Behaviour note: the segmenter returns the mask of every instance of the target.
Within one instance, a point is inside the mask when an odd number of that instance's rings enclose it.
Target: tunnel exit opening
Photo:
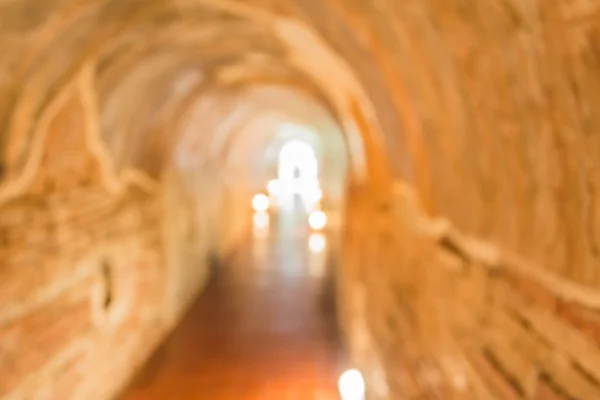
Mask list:
[[[289,210],[293,208],[296,203],[296,199],[300,198],[302,204],[307,211],[313,209],[320,200],[322,194],[319,181],[319,163],[314,148],[308,143],[298,140],[293,140],[284,144],[279,152],[277,177],[270,186],[267,184],[267,190],[271,189],[271,197],[276,199],[278,204],[284,209]],[[275,187],[276,192],[272,191]]]
[[[356,366],[346,354],[342,336],[337,330],[337,321],[342,319],[339,287],[345,282],[341,274],[343,229],[347,195],[363,174],[359,174],[362,147],[352,145],[361,141],[359,127],[343,121],[344,115],[335,115],[297,94],[274,88],[261,88],[244,91],[243,103],[233,111],[227,106],[227,116],[219,115],[219,125],[204,129],[215,133],[214,140],[207,146],[198,146],[210,152],[206,159],[197,156],[184,158],[197,163],[181,165],[189,177],[191,192],[199,200],[199,211],[215,224],[210,224],[215,251],[221,261],[219,267],[228,272],[214,274],[208,285],[239,273],[250,287],[255,279],[257,295],[262,289],[259,285],[272,286],[287,296],[285,302],[269,301],[266,309],[287,315],[295,314],[284,308],[285,304],[306,307],[306,300],[312,298],[311,318],[325,318],[332,327],[327,335],[337,350],[337,356],[345,366]],[[192,152],[191,145],[179,147],[184,154]],[[190,138],[199,130],[196,124],[189,132]],[[198,107],[198,115],[206,119],[205,110]],[[311,294],[296,289],[310,286]],[[287,96],[291,101],[280,101]]]

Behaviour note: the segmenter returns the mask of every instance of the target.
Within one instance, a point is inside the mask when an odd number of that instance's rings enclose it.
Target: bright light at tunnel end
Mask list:
[[[342,400],[365,400],[365,383],[361,372],[356,369],[351,369],[344,372],[340,377],[338,381],[338,389],[341,399]]]

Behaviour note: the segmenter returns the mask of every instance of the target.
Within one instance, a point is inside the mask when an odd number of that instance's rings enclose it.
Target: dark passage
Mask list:
[[[340,368],[331,284],[324,254],[313,254],[309,249],[309,233],[296,214],[272,220],[276,228],[268,235],[251,238],[223,265],[219,268],[209,284],[177,329],[156,353],[123,396],[123,400],[143,399],[147,400],[238,399],[317,400],[337,399],[336,382]]]

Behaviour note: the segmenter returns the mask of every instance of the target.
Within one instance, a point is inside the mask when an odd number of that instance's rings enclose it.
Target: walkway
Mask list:
[[[278,228],[266,237],[255,237],[235,254],[214,276],[206,289],[173,334],[157,352],[124,395],[123,400],[319,400],[337,399],[335,385],[339,371],[330,283],[321,274],[326,270],[324,256],[308,251],[308,233],[296,214],[280,220],[271,222]]]

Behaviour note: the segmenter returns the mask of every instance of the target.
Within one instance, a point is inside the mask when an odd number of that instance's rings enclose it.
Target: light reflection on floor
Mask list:
[[[316,254],[320,254],[324,252],[326,247],[326,238],[324,234],[319,232],[311,233],[311,234],[309,238],[309,249],[312,253]]]
[[[259,400],[311,399],[334,400],[339,399],[336,386],[338,378],[346,367],[343,361],[335,320],[334,285],[325,267],[325,256],[329,247],[323,233],[313,235],[307,225],[307,213],[300,210],[289,213],[273,212],[256,216],[257,234],[242,243],[217,268],[203,292],[191,307],[177,328],[153,356],[123,395],[122,400]]]
[[[267,236],[269,231],[270,219],[270,214],[266,211],[255,212],[253,216],[253,231],[255,236]]]

